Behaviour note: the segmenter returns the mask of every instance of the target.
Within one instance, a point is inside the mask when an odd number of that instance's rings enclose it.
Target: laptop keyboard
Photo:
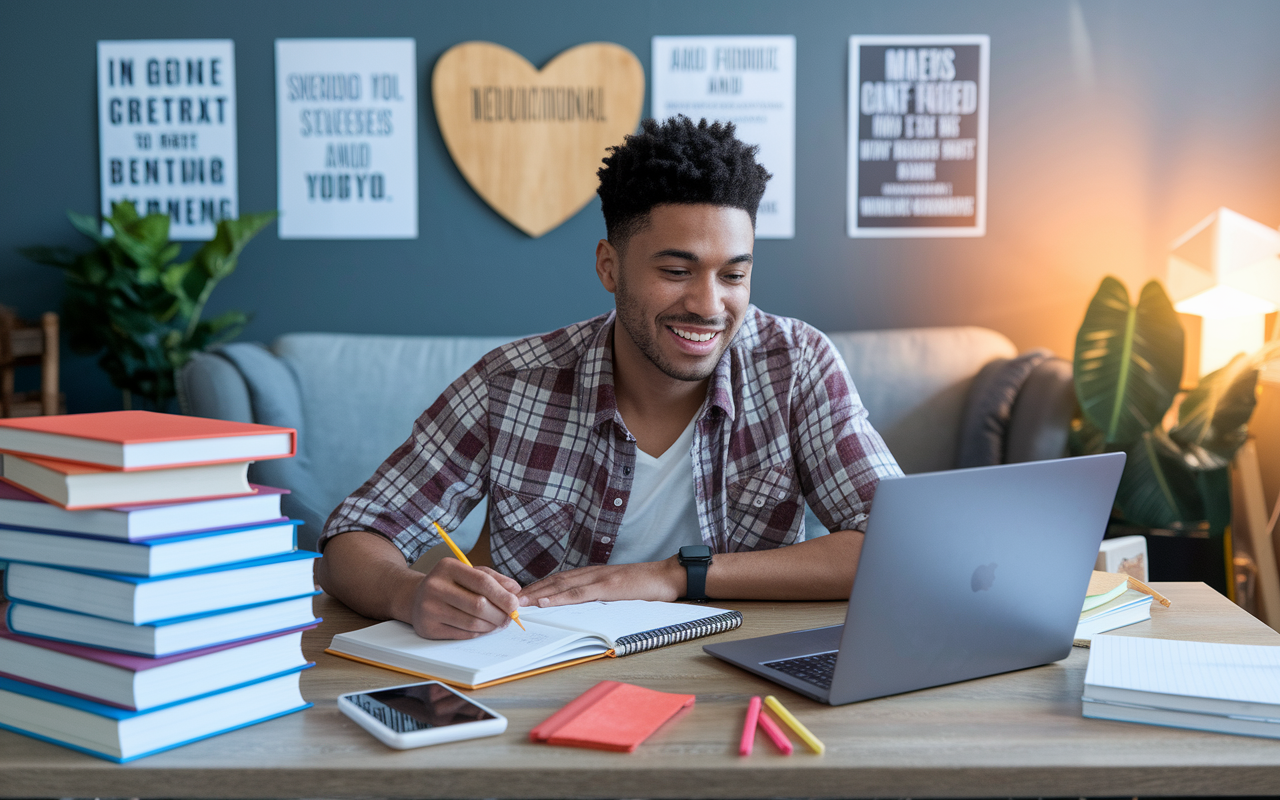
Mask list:
[[[832,682],[838,651],[829,652],[769,662],[761,662],[765,666],[819,687],[825,690],[829,690]]]

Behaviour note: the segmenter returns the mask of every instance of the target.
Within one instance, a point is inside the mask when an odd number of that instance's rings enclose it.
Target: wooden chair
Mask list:
[[[0,417],[16,417],[46,415],[65,413],[65,399],[59,391],[59,323],[57,314],[50,312],[43,314],[39,323],[26,323],[18,319],[11,309],[0,306]],[[41,370],[41,388],[35,391],[15,392],[15,368],[29,365],[39,366]]]

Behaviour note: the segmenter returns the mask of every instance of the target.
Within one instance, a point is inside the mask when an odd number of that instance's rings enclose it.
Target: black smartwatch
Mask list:
[[[687,576],[687,587],[684,599],[699,602],[705,602],[709,599],[705,592],[707,571],[712,562],[712,549],[705,545],[691,545],[680,547],[678,554],[678,563],[685,567]]]

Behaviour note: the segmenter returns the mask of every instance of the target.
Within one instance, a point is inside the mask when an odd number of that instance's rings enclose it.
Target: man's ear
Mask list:
[[[600,239],[596,251],[596,272],[604,288],[611,293],[616,293],[618,278],[618,271],[620,267],[620,257],[616,248],[606,239]]]

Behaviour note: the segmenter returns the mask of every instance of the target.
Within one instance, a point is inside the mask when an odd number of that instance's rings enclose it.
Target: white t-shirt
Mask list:
[[[692,455],[695,418],[677,440],[666,451],[656,458],[637,448],[634,477],[628,504],[609,560],[611,564],[635,563],[662,560],[675,555],[681,546],[703,544],[696,511]]]

